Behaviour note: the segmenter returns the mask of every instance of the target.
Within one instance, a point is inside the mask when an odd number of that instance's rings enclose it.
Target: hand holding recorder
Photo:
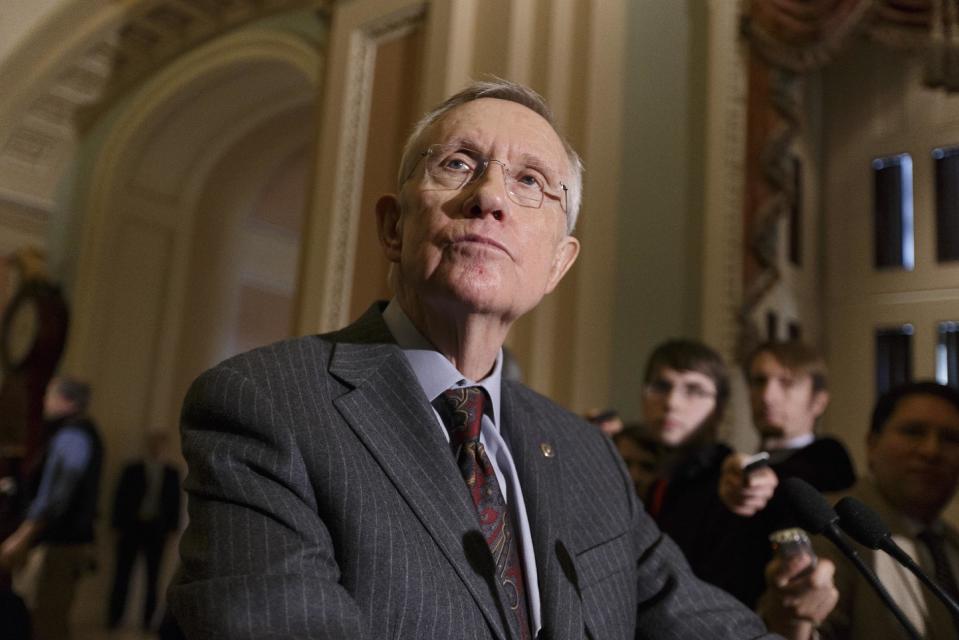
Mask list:
[[[769,454],[764,451],[753,455],[738,453],[730,454],[723,462],[718,489],[720,499],[729,510],[738,515],[745,517],[751,517],[766,507],[779,483],[776,473],[768,466]]]

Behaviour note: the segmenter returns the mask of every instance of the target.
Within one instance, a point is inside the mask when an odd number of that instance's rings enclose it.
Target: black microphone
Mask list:
[[[910,571],[937,596],[954,615],[959,617],[959,604],[935,582],[927,576],[911,557],[893,541],[891,532],[877,513],[861,501],[851,496],[843,497],[834,507],[840,518],[840,526],[851,537],[864,546],[874,550],[882,550],[891,556]]]
[[[840,517],[816,489],[802,479],[792,477],[784,480],[778,489],[792,506],[801,526],[811,533],[825,535],[845,555],[866,579],[913,640],[921,640],[921,636],[892,598],[873,572],[863,561],[856,551],[845,538],[837,525]]]

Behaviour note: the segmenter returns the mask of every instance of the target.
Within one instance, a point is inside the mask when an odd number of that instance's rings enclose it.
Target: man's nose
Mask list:
[[[666,405],[670,408],[676,408],[685,398],[685,392],[681,385],[673,385],[670,389],[666,396]]]
[[[483,173],[463,188],[471,190],[464,202],[464,213],[469,217],[480,217],[491,214],[496,220],[502,220],[508,209],[508,195],[506,189],[506,169],[500,161],[490,160]]]
[[[942,451],[942,444],[940,436],[935,430],[931,430],[923,436],[919,443],[918,449],[920,453],[928,457],[938,457]]]
[[[763,401],[768,404],[776,401],[781,394],[779,387],[773,380],[767,380],[763,385],[761,391]]]

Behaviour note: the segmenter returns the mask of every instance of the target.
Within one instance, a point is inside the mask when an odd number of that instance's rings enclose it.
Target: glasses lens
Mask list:
[[[525,207],[534,208],[541,207],[544,199],[545,181],[537,172],[526,168],[520,169],[515,176],[506,164],[498,160],[487,158],[475,150],[454,145],[437,144],[430,146],[425,154],[426,174],[437,188],[442,189],[457,190],[469,183],[480,178],[493,162],[501,165],[507,193],[511,201]],[[564,187],[562,195],[552,197],[558,199],[561,207],[565,212],[567,195]]]
[[[543,190],[538,184],[530,185],[514,179],[507,177],[509,188],[508,190],[512,200],[518,204],[529,207],[539,207],[543,199]]]
[[[673,385],[668,381],[660,379],[650,382],[646,387],[647,393],[656,396],[667,396],[672,391]]]
[[[433,182],[438,186],[445,189],[458,189],[476,177],[481,161],[479,154],[471,150],[441,145],[435,145],[429,148],[426,158],[426,167],[427,173]]]

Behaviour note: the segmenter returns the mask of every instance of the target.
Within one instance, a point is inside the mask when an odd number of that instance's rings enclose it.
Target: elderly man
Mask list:
[[[376,207],[380,243],[392,266],[393,301],[375,304],[358,322],[332,334],[290,340],[231,359],[198,378],[187,397],[183,414],[183,447],[189,466],[190,524],[181,543],[182,571],[170,594],[173,611],[189,637],[426,639],[627,638],[765,638],[761,622],[727,595],[696,580],[677,549],[646,516],[612,443],[587,423],[517,383],[502,379],[502,344],[512,323],[553,290],[574,262],[580,245],[571,234],[580,204],[581,165],[574,151],[559,135],[541,98],[522,86],[500,81],[471,85],[425,116],[412,133],[402,159],[398,193],[381,197]]]

